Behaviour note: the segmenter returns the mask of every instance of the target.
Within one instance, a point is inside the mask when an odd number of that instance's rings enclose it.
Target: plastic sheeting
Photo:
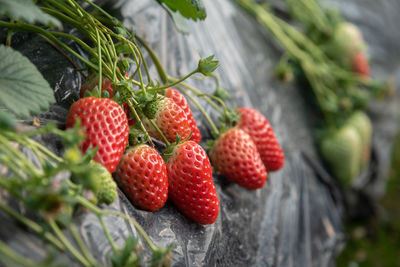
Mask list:
[[[135,28],[137,34],[147,41],[156,51],[169,74],[176,76],[184,75],[196,67],[198,58],[215,54],[221,64],[216,72],[221,80],[221,86],[233,94],[233,101],[239,106],[251,106],[257,108],[269,119],[285,152],[286,160],[284,168],[280,172],[270,173],[264,189],[249,191],[229,182],[224,177],[213,175],[221,205],[219,217],[213,225],[201,226],[188,220],[170,203],[157,212],[144,212],[133,207],[121,192],[119,199],[108,208],[120,210],[137,219],[157,246],[176,245],[173,256],[173,266],[330,266],[334,264],[334,257],[344,242],[342,223],[343,212],[341,203],[344,195],[340,193],[332,179],[324,170],[314,144],[312,125],[313,115],[302,95],[301,90],[294,85],[281,84],[273,79],[273,71],[280,54],[279,47],[264,30],[250,17],[229,0],[204,0],[208,16],[204,22],[189,23],[191,34],[185,36],[178,33],[167,13],[153,0],[120,1],[115,5],[121,12],[123,21],[126,26]],[[399,70],[399,54],[391,50],[400,39],[394,24],[387,23],[399,20],[395,11],[400,9],[400,4],[394,0],[379,4],[374,1],[333,1],[340,7],[345,9],[345,15],[360,25],[370,46],[370,54],[373,60],[372,71],[374,75],[382,76]],[[39,116],[41,122],[55,121],[62,126],[68,107],[78,96],[81,78],[57,52],[53,50],[38,37],[31,35],[23,35],[16,38],[15,47],[30,57],[55,89],[58,104],[52,106],[51,110]],[[389,161],[389,149],[395,130],[394,125],[396,100],[383,104],[377,103],[372,106],[371,113],[375,120],[374,145],[376,149],[374,161],[355,185],[356,191],[377,197],[382,191],[384,180]],[[99,258],[104,257],[110,249],[102,231],[94,216],[82,214],[78,219],[80,231],[90,248]],[[26,255],[38,255],[42,253],[38,239],[23,231],[17,231],[15,225],[7,223],[0,231],[0,238],[7,241],[13,248]],[[115,217],[107,217],[106,224],[112,229],[111,234],[117,244],[122,245],[126,236],[130,233],[136,234],[134,227]],[[192,79],[188,82],[209,94],[216,86],[211,80]],[[204,139],[209,136],[209,130],[201,114],[194,112]],[[51,139],[41,140],[56,151],[60,145]],[[208,113],[215,117],[214,111],[204,103]],[[150,63],[150,70],[155,75],[155,68]],[[36,250],[26,248],[26,244],[31,244]],[[9,231],[18,232],[14,235],[8,235]],[[144,249],[144,259],[148,257]]]

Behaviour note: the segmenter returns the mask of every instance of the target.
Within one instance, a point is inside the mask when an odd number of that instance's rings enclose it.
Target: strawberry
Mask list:
[[[277,140],[274,132],[267,119],[258,111],[254,109],[248,108],[239,108],[238,111],[240,115],[240,119],[237,126],[251,136],[252,139],[256,145],[258,151],[267,171],[276,171],[282,168],[284,164],[284,154]]]
[[[166,166],[164,161],[155,149],[144,144],[141,144],[127,150],[122,157],[116,171],[116,179],[119,185],[131,201],[137,206],[144,210],[155,211],[163,207],[167,199],[168,191],[168,182]]]
[[[370,157],[371,152],[371,148],[372,126],[371,120],[369,118],[364,112],[360,111],[355,111],[357,112],[353,113],[349,119],[346,124],[353,126],[357,132],[359,134],[362,146],[361,167],[362,168],[363,168],[368,164]]]
[[[191,140],[197,143],[200,143],[201,139],[201,135],[189,105],[188,104],[186,99],[183,94],[181,94],[178,90],[171,88],[167,88],[165,91],[165,96],[170,98],[181,108],[182,108],[186,115],[188,119],[188,122],[192,132],[191,138],[188,140]]]
[[[323,158],[329,167],[334,176],[345,186],[349,186],[353,178],[359,174],[360,168],[362,149],[361,139],[354,127],[350,125],[345,125],[331,134],[324,137],[320,144],[320,151]]]
[[[365,45],[362,34],[358,28],[358,27],[353,24],[347,22],[343,22],[338,24],[335,28],[333,33],[332,46],[333,51],[336,56],[345,57],[351,57],[354,53],[358,51],[362,51],[365,47]]]
[[[172,156],[167,160],[167,167],[169,187],[169,197],[178,209],[186,216],[192,220],[203,225],[214,223],[218,216],[219,210],[219,201],[212,178],[212,168],[208,156],[202,147],[193,141],[186,141],[175,146],[172,152]]]
[[[84,154],[89,147],[90,146],[99,148],[94,158],[94,160],[100,163],[107,168],[110,173],[113,173],[125,149],[128,139],[129,128],[126,115],[120,106],[115,102],[107,98],[86,97],[79,100],[72,105],[67,116],[66,125],[67,129],[75,125],[77,119],[79,119],[86,135],[86,139],[79,145]]]
[[[167,97],[161,96],[158,98],[156,106],[157,110],[154,116],[154,120],[153,120],[163,133],[169,142],[174,142],[176,139],[176,134],[179,134],[182,140],[187,138],[191,134],[191,129],[189,125],[189,122],[185,113],[173,100]],[[162,140],[161,136],[155,128],[151,124],[147,118],[143,118],[143,122],[146,129],[148,130],[149,134],[159,140]]]
[[[354,53],[351,59],[352,70],[356,73],[362,76],[366,77],[370,77],[370,68],[368,60],[364,52],[363,51],[359,51],[355,53]]]
[[[243,130],[237,127],[235,127],[222,134],[216,141],[211,151],[211,160],[215,169],[232,181],[248,189],[253,190],[263,187],[267,179],[267,173],[264,165],[258,152],[256,145],[248,134]]]

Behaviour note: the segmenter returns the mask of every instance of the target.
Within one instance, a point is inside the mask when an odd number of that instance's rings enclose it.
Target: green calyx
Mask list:
[[[156,98],[155,100],[148,102],[145,106],[143,110],[142,110],[145,115],[148,119],[154,119],[158,110],[158,101]]]
[[[158,104],[163,98],[163,96],[159,94],[153,93],[148,93],[146,92],[141,94],[135,95],[136,105],[137,108],[143,113],[146,118],[150,119],[150,120],[155,118],[158,110],[159,109]]]
[[[152,140],[150,140],[148,135],[141,129],[140,122],[137,122],[137,123],[130,127],[128,140],[129,142],[128,146],[131,147],[136,146],[140,144],[148,143]]]
[[[237,110],[238,109],[230,109],[225,107],[224,110],[224,111],[219,118],[220,123],[221,123],[219,127],[218,126],[219,132],[220,132],[218,136],[214,136],[215,140],[216,139],[220,136],[219,135],[236,126],[240,119],[240,116]]]
[[[163,151],[162,156],[165,162],[169,162],[167,161],[173,156],[175,148],[179,145],[187,141],[191,138],[192,134],[191,132],[189,135],[189,136],[182,140],[180,135],[178,134],[176,134],[176,141],[173,143],[168,144],[166,149]]]
[[[212,76],[212,72],[218,67],[219,63],[217,60],[214,60],[214,55],[213,55],[206,58],[200,60],[198,64],[198,72],[199,72],[206,76]]]

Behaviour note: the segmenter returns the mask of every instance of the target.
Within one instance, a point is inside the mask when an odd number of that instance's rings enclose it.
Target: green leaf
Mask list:
[[[177,30],[181,33],[184,34],[189,34],[190,32],[186,19],[179,13],[177,13],[166,7],[166,9],[171,17]]]
[[[19,19],[29,23],[33,23],[37,22],[46,25],[51,26],[55,26],[59,28],[63,28],[61,22],[55,18],[44,12],[30,0],[0,0],[0,15],[4,15],[12,19],[19,20]]]
[[[33,115],[37,114],[41,111],[48,109],[50,104],[55,102],[53,91],[48,83],[34,65],[25,56],[9,47],[2,45],[0,47],[0,58],[2,59],[0,62],[0,106],[4,106],[11,112],[22,117],[27,117],[31,114]]]
[[[159,3],[164,5],[174,12],[179,12],[183,17],[197,21],[198,19],[203,20],[206,18],[206,12],[203,4],[201,0],[158,0]]]
[[[3,130],[13,130],[16,128],[16,124],[15,120],[11,115],[4,111],[0,108],[0,129]]]

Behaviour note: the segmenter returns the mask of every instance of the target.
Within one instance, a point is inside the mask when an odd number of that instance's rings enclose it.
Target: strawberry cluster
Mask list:
[[[176,89],[168,88],[151,96],[136,98],[144,102],[135,104],[138,114],[136,118],[130,118],[132,107],[127,99],[117,102],[113,99],[88,96],[98,84],[98,77],[88,79],[81,89],[81,98],[71,106],[66,123],[66,127],[73,127],[79,119],[86,138],[80,147],[84,153],[90,148],[97,148],[93,159],[108,169],[121,189],[136,207],[149,211],[155,211],[163,207],[167,199],[171,200],[180,212],[193,221],[204,225],[214,223],[219,213],[219,200],[213,180],[211,161],[216,171],[233,182],[249,190],[262,188],[267,180],[267,171],[276,171],[283,167],[284,154],[267,119],[259,112],[250,108],[240,108],[236,112],[240,120],[224,131],[219,133],[210,152],[211,163],[206,151],[200,146],[201,135],[185,96]],[[154,148],[150,139],[140,141],[132,132],[139,127],[139,123],[150,137],[165,142],[167,148],[163,151],[159,151]],[[109,98],[115,96],[115,87],[108,79],[103,79],[102,89]]]

